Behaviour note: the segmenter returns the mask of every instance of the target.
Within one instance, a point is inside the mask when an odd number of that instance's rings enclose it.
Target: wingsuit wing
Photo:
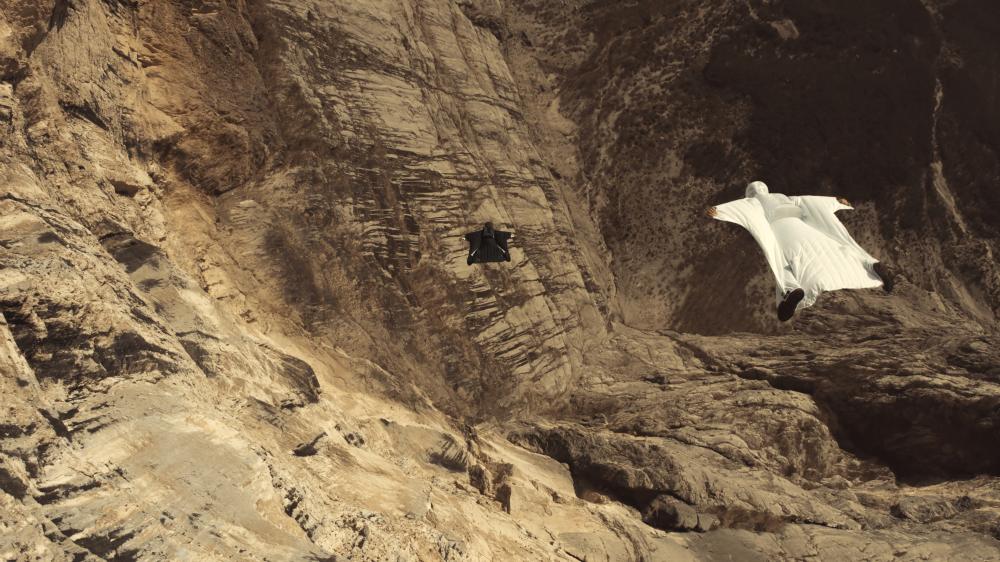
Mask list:
[[[782,251],[766,218],[762,206],[756,199],[744,198],[716,206],[717,213],[715,219],[738,224],[750,232],[762,250],[780,288],[782,284],[782,273],[788,265],[785,260]]]
[[[511,233],[506,231],[495,231],[495,237],[497,244],[502,250],[506,261],[511,261],[511,257],[509,251],[508,242],[511,236]]]
[[[854,208],[840,203],[835,197],[823,196],[797,196],[790,198],[805,211],[803,221],[807,224],[847,247],[857,252],[859,257],[868,263],[874,263],[878,261],[860,246],[849,233],[846,228],[837,217],[835,213],[840,210],[850,210]]]
[[[474,261],[477,253],[480,249],[482,241],[482,235],[481,231],[473,231],[465,235],[465,239],[470,242],[469,254],[467,258],[467,264],[471,265]]]

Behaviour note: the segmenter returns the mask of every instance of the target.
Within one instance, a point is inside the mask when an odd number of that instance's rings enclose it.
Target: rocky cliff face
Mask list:
[[[673,2],[376,0],[204,1],[0,1],[0,409],[0,558],[15,560],[429,560],[1000,559],[1000,357],[995,333],[998,149],[992,27],[997,17],[988,2]],[[848,225],[863,243],[905,271],[897,294],[835,293],[780,330],[772,320],[770,282],[748,237],[700,217],[702,207],[734,197],[755,176],[786,192],[838,193],[860,203]],[[466,267],[463,233],[488,219],[515,233],[510,264]]]
[[[742,196],[748,177],[764,179],[775,191],[837,195],[851,200],[858,209],[845,218],[854,233],[876,256],[902,266],[909,281],[943,296],[988,327],[994,325],[998,302],[998,275],[995,263],[998,147],[994,126],[998,99],[989,85],[996,75],[982,59],[992,52],[985,39],[999,22],[995,8],[987,2],[943,2],[904,0],[885,2],[715,2],[708,6],[685,2],[573,2],[558,7],[547,2],[520,1],[515,20],[520,46],[556,77],[561,109],[580,125],[574,137],[580,148],[581,175],[573,183],[587,195],[612,254],[622,316],[631,325],[711,333],[742,329],[757,331],[773,329],[769,285],[757,283],[764,268],[747,237],[724,226],[703,224],[702,208]],[[731,302],[761,302],[769,305],[733,310]]]

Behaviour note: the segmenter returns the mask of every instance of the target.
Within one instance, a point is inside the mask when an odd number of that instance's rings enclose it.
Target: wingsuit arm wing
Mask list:
[[[799,196],[790,198],[805,211],[803,217],[804,222],[817,229],[836,241],[857,251],[864,258],[873,263],[878,261],[860,246],[848,232],[835,213],[841,210],[853,210],[851,206],[843,204],[834,197],[824,196]]]
[[[465,239],[470,242],[469,254],[467,260],[467,262],[471,265],[473,258],[481,246],[482,238],[481,232],[476,231],[465,234]]]
[[[745,198],[715,206],[716,212],[714,219],[738,224],[750,232],[762,250],[779,286],[784,282],[782,273],[788,265],[785,260],[779,244],[764,214],[763,209],[756,199]]]
[[[511,233],[506,231],[495,231],[494,234],[498,246],[503,252],[506,261],[511,261],[511,258],[508,246],[508,242],[511,236]]]

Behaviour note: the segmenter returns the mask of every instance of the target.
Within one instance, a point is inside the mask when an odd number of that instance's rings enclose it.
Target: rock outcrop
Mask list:
[[[1,1],[0,21],[0,560],[431,560],[1000,559],[1000,339],[997,335],[996,204],[999,155],[989,2],[735,2],[695,3],[502,0]],[[733,195],[747,178],[761,176],[791,192],[837,193],[859,203],[848,224],[860,241],[903,270],[895,293],[831,293],[785,328],[772,321],[770,281],[749,238],[703,219],[700,209]],[[488,220],[513,233],[511,263],[468,268],[462,234]]]

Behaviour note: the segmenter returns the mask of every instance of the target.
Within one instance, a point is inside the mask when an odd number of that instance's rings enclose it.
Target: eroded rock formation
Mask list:
[[[4,0],[0,30],[0,558],[15,560],[429,560],[1000,559],[1000,358],[997,334],[996,201],[1000,147],[992,28],[1000,21],[989,2],[628,2],[501,0],[228,0],[214,1]],[[736,193],[753,176],[788,191],[839,194],[858,203],[847,223],[862,243],[904,271],[897,291],[831,293],[787,327],[772,320],[770,280],[748,236],[705,220],[699,211]],[[487,220],[514,232],[511,263],[468,268],[462,234]]]

